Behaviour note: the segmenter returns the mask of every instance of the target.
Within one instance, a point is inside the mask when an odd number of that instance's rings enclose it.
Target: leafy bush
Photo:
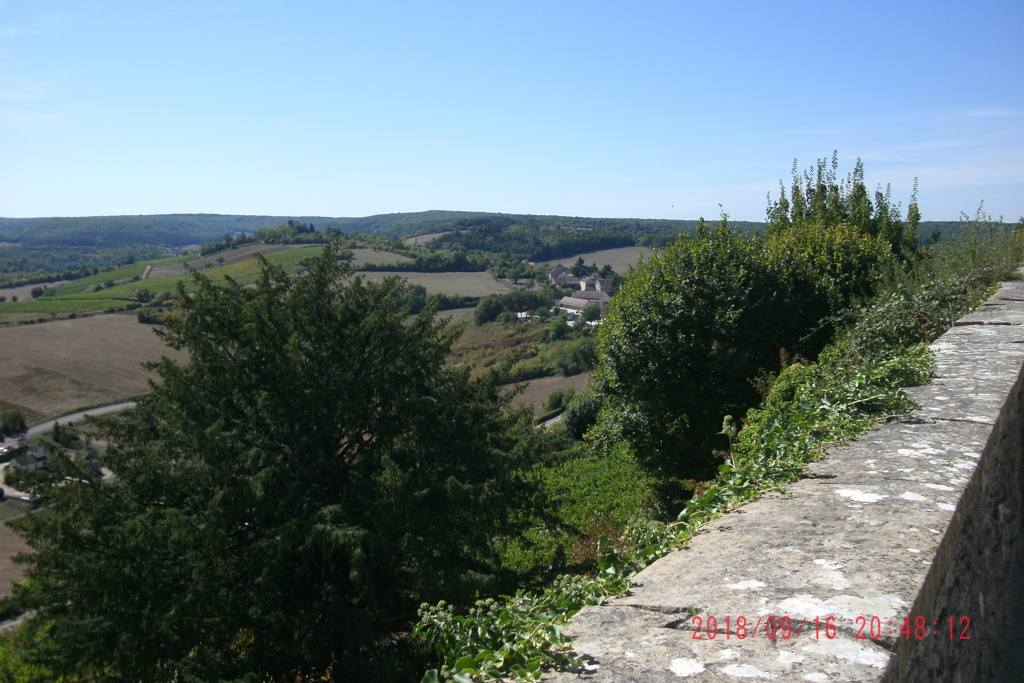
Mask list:
[[[543,404],[544,410],[549,411],[553,411],[563,409],[573,398],[575,394],[575,389],[571,387],[564,389],[556,389],[547,396]]]
[[[23,414],[19,410],[13,409],[7,410],[0,410],[0,437],[16,434],[25,431],[27,427]]]
[[[572,330],[567,321],[564,317],[558,316],[553,319],[549,327],[548,337],[550,341],[557,341],[567,338],[572,335]]]
[[[568,433],[576,439],[582,439],[587,431],[596,421],[603,402],[603,398],[590,392],[584,392],[575,396],[567,406],[563,415],[562,421]]]
[[[610,306],[606,322],[600,328],[599,361],[594,386],[607,399],[594,435],[606,447],[624,438],[660,473],[702,479],[713,473],[716,436],[723,414],[743,414],[759,397],[750,380],[763,373],[777,370],[780,353],[786,350],[812,356],[830,339],[830,332],[810,334],[820,323],[871,293],[895,262],[888,246],[844,224],[831,226],[795,224],[770,230],[766,237],[748,239],[730,230],[726,221],[715,227],[701,224],[694,237],[684,237],[637,266]]]

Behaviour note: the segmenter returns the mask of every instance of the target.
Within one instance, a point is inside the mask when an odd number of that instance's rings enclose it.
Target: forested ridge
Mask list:
[[[632,220],[515,215],[460,211],[425,211],[360,217],[267,216],[204,214],[182,214],[118,216],[21,218],[0,218],[0,241],[28,245],[100,246],[107,247],[142,245],[182,246],[201,243],[239,232],[256,233],[260,228],[280,225],[290,220],[314,225],[322,231],[331,226],[345,232],[357,232],[399,237],[430,232],[436,227],[476,218],[537,224],[595,228],[602,227],[615,230],[627,228],[666,232],[694,226],[695,221]]]
[[[684,230],[692,232],[699,220],[591,218],[537,215],[502,214],[484,212],[432,211],[378,215],[363,217],[273,216],[203,214],[167,214],[115,216],[15,218],[0,217],[0,242],[34,246],[59,245],[65,246],[113,248],[145,245],[177,247],[208,242],[222,237],[226,234],[255,233],[260,229],[283,224],[290,220],[313,225],[322,231],[332,227],[345,232],[356,232],[401,238],[436,231],[489,228],[492,233],[502,227],[517,226],[601,230],[613,233],[654,234],[675,234]],[[960,223],[956,221],[923,221],[919,228],[924,239],[954,231]],[[733,229],[749,233],[764,228],[765,223],[733,221]]]
[[[4,286],[68,279],[69,275],[84,268],[104,268],[133,259],[151,259],[178,253],[182,247],[200,245],[204,254],[247,243],[288,244],[317,244],[342,235],[349,236],[351,245],[381,249],[412,258],[413,262],[396,266],[409,271],[429,272],[494,270],[496,274],[519,270],[514,264],[521,260],[540,262],[570,257],[578,253],[625,246],[664,247],[682,233],[693,233],[699,220],[623,219],[522,215],[451,211],[427,211],[415,213],[385,214],[360,218],[290,217],[201,214],[78,217],[74,218],[0,218],[0,282]],[[956,232],[959,222],[921,222],[918,227],[919,242],[937,241]],[[764,229],[765,223],[731,222],[731,228],[748,235]],[[422,235],[435,236],[424,244],[405,244],[402,239]]]

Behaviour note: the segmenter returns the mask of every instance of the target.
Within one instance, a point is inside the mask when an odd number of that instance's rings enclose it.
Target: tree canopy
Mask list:
[[[196,292],[178,291],[183,313],[166,321],[165,342],[191,354],[185,366],[165,359],[156,365],[161,382],[127,417],[100,423],[112,445],[104,463],[115,475],[108,483],[72,459],[57,457],[41,509],[15,523],[35,552],[23,557],[28,579],[14,597],[23,608],[37,610],[27,625],[32,658],[59,673],[114,680],[305,680],[332,674],[336,679],[401,680],[402,640],[395,636],[409,625],[420,602],[471,596],[493,581],[497,542],[510,532],[505,506],[529,490],[515,475],[529,455],[518,439],[533,427],[509,406],[495,374],[478,380],[444,362],[457,331],[427,309],[408,322],[397,279],[368,284],[345,270],[335,244],[297,281],[265,262],[256,287],[216,286],[195,271]],[[374,658],[382,652],[395,656],[385,664]]]
[[[613,301],[600,332],[599,361],[594,384],[607,401],[595,433],[605,442],[629,441],[637,454],[665,474],[690,478],[708,478],[715,464],[711,453],[721,437],[716,436],[725,414],[744,414],[759,398],[753,380],[780,369],[780,355],[813,357],[828,341],[832,324],[826,319],[872,293],[885,272],[896,264],[890,245],[847,222],[825,223],[803,219],[750,239],[731,230],[724,218],[720,226],[700,225],[693,237],[682,235],[674,245],[656,252],[637,266]]]

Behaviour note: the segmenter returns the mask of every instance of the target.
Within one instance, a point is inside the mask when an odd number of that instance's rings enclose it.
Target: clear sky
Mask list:
[[[841,2],[526,0],[395,2],[381,0],[0,0],[0,217],[181,213],[353,216],[437,209],[608,217],[717,218],[719,205],[735,219],[763,221],[767,195],[789,178],[794,158],[803,169],[838,150],[841,176],[861,157],[870,186],[891,183],[894,199],[906,206],[916,177],[923,220],[952,220],[984,203],[988,213],[1015,222],[1024,212],[1024,3],[1019,0]]]

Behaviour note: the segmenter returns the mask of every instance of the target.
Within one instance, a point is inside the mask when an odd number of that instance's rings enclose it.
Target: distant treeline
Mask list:
[[[554,260],[592,251],[638,245],[661,246],[674,240],[681,231],[690,231],[697,221],[628,220],[502,215],[488,215],[461,219],[435,227],[435,231],[444,233],[418,249],[421,253],[414,256],[415,264],[406,264],[404,268],[412,270],[480,270],[493,265],[494,257],[539,262]]]
[[[382,235],[398,238],[435,231],[441,226],[468,219],[499,219],[549,225],[565,225],[575,227],[606,228],[611,230],[636,229],[655,232],[676,232],[684,227],[692,228],[696,221],[630,220],[518,215],[459,211],[426,211],[422,212],[385,214],[366,217],[262,216],[208,214],[178,214],[119,216],[21,218],[0,218],[0,242],[11,242],[23,245],[51,245],[108,248],[122,246],[153,245],[177,247],[214,241],[226,234],[255,233],[265,227],[285,224],[289,221],[317,226],[319,231],[335,228],[340,231]]]
[[[92,247],[108,247],[141,245],[182,246],[214,241],[226,234],[255,233],[264,227],[294,222],[336,228],[345,232],[354,231],[402,236],[426,231],[430,227],[477,214],[465,212],[429,211],[415,213],[382,215],[359,218],[352,218],[227,215],[213,214],[182,214],[119,216],[24,218],[0,218],[0,242],[11,242],[23,245],[50,245]]]
[[[637,235],[631,231],[614,231],[609,229],[564,227],[553,225],[546,225],[540,221],[518,219],[510,217],[489,217],[457,221],[446,226],[451,231],[437,238],[428,246],[432,249],[471,252],[485,252],[536,261],[546,261],[590,251],[636,245]]]
[[[697,220],[626,219],[573,217],[456,211],[425,211],[421,212],[384,214],[366,217],[262,216],[207,214],[175,214],[120,216],[19,218],[0,218],[0,242],[12,242],[27,246],[62,246],[112,248],[148,245],[178,247],[215,241],[227,234],[256,233],[263,227],[284,225],[289,221],[315,226],[324,233],[331,227],[345,233],[356,232],[399,238],[436,231],[466,229],[504,224],[556,228],[577,228],[644,235],[650,246],[658,246],[669,236],[685,230],[692,233]],[[923,241],[928,241],[936,229],[941,236],[957,228],[959,221],[921,222],[920,229]],[[752,232],[765,226],[764,222],[731,222],[739,232]]]

